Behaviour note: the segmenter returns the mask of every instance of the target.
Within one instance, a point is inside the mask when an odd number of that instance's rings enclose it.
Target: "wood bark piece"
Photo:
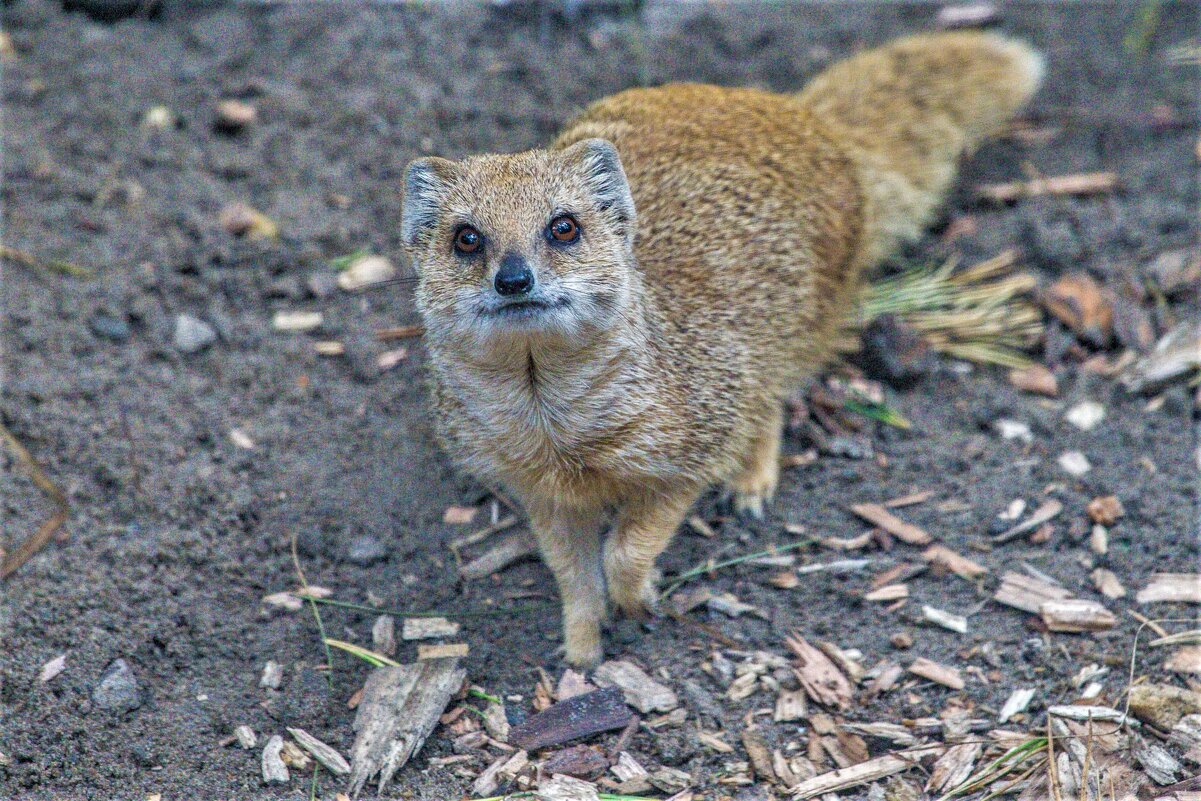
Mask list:
[[[1033,699],[1035,693],[1035,689],[1017,689],[1012,692],[1002,707],[998,716],[998,722],[1003,724],[1009,721],[1013,716],[1026,710]]]
[[[574,696],[551,706],[510,729],[509,742],[528,751],[561,744],[602,732],[625,727],[634,716],[626,705],[621,691],[616,686]]]
[[[966,634],[968,629],[968,623],[965,617],[944,611],[924,604],[922,608],[923,620],[961,634]]]
[[[458,658],[467,656],[470,651],[469,645],[465,643],[450,643],[446,644],[419,644],[417,648],[417,657],[419,661],[427,661],[448,658]]]
[[[1046,601],[1040,605],[1040,615],[1050,631],[1074,633],[1112,629],[1116,622],[1114,614],[1097,602],[1083,599],[1063,599]]]
[[[872,590],[864,594],[863,599],[870,602],[888,602],[906,599],[909,597],[909,590],[907,584],[889,584]]]
[[[949,791],[963,783],[971,774],[972,770],[982,751],[982,744],[979,741],[954,745],[941,755],[934,765],[925,789],[927,793],[938,794]]]
[[[284,784],[290,780],[290,773],[281,756],[284,745],[283,737],[279,735],[272,735],[267,742],[262,753],[261,766],[263,781],[268,784]]]
[[[1164,668],[1169,671],[1179,673],[1201,674],[1201,646],[1189,646],[1178,650],[1165,662]]]
[[[1058,515],[1063,511],[1063,505],[1059,500],[1051,499],[1039,506],[1031,516],[1026,520],[993,537],[991,541],[995,544],[1006,543],[1028,532],[1038,528]]]
[[[1101,594],[1112,600],[1119,599],[1126,596],[1126,590],[1116,575],[1111,570],[1104,568],[1096,568],[1091,574],[1094,585]]]
[[[459,623],[450,621],[443,617],[427,617],[423,618],[405,618],[403,622],[402,639],[408,641],[412,640],[451,637],[457,634],[461,627]]]
[[[806,799],[854,787],[893,775],[917,766],[920,760],[926,757],[941,754],[943,746],[924,746],[876,758],[859,764],[821,774],[798,784],[792,790],[793,796],[798,799]]]
[[[1047,177],[1023,181],[980,185],[976,191],[980,198],[996,202],[1012,202],[1024,197],[1047,195],[1080,195],[1104,193],[1112,191],[1119,185],[1117,175],[1113,172],[1094,172]]]
[[[378,785],[381,793],[394,774],[418,751],[435,726],[453,694],[460,690],[467,672],[458,666],[459,659],[452,658],[426,661],[394,667],[377,667],[367,679],[353,725],[357,735],[352,750],[350,783],[352,795],[357,796],[369,779],[378,775]]]
[[[621,690],[627,703],[645,714],[656,711],[668,712],[679,706],[678,698],[672,690],[654,680],[640,668],[628,661],[618,660],[603,663],[595,669],[593,680],[602,687],[616,687]]]
[[[599,801],[598,791],[595,785],[569,776],[561,775],[554,775],[539,782],[535,797],[541,801]]]
[[[811,698],[818,703],[843,709],[849,708],[853,691],[852,685],[848,679],[825,654],[811,645],[796,632],[784,641],[797,657],[797,665],[794,670],[802,687]]]
[[[932,564],[940,566],[965,579],[971,580],[988,573],[987,568],[941,544],[933,544],[922,553],[922,557]]]
[[[851,509],[856,515],[891,534],[903,542],[913,545],[929,545],[933,538],[924,530],[917,526],[906,522],[902,520],[880,504],[867,503],[853,505]]]
[[[807,712],[806,695],[803,690],[782,690],[777,697],[773,713],[773,721],[778,722],[790,722],[804,718]]]
[[[528,532],[519,532],[505,538],[483,554],[460,568],[460,575],[467,580],[479,579],[495,573],[516,562],[534,555],[536,551],[535,543]]]
[[[1201,574],[1158,573],[1153,576],[1149,584],[1137,593],[1136,600],[1140,603],[1169,602],[1201,603]]]
[[[1043,603],[1049,601],[1059,601],[1071,598],[1071,592],[1065,589],[1031,577],[1011,571],[1004,574],[994,597],[997,602],[1034,614],[1039,614]]]
[[[964,689],[965,683],[960,673],[957,669],[937,663],[923,657],[919,657],[909,666],[909,672],[957,691]]]
[[[303,729],[288,726],[287,730],[301,747],[310,754],[318,762],[332,773],[338,776],[347,775],[350,771],[350,766],[342,755],[334,748],[314,737]]]

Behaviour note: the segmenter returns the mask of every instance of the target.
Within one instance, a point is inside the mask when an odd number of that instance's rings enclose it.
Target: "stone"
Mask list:
[[[217,338],[217,334],[213,327],[207,323],[193,316],[186,314],[181,314],[176,318],[173,336],[173,341],[176,349],[185,354],[192,354],[203,350],[215,342]]]
[[[118,658],[111,663],[102,675],[91,696],[93,703],[99,708],[111,711],[124,712],[135,710],[143,704],[143,694],[133,670],[125,660]]]

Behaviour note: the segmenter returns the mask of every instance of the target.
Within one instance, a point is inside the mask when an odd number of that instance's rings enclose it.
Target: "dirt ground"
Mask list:
[[[335,652],[331,688],[316,669],[325,659],[311,615],[266,609],[261,598],[296,585],[288,541],[297,533],[306,576],[344,601],[456,613],[515,607],[511,614],[463,619],[469,679],[497,694],[531,696],[539,665],[559,675],[557,597],[548,571],[531,560],[477,583],[460,582],[447,540],[470,529],[442,523],[445,507],[481,502],[488,490],[453,472],[432,441],[419,340],[396,369],[380,371],[375,330],[417,320],[405,285],[352,294],[332,288],[330,259],[363,248],[398,259],[399,179],[409,158],[536,147],[586,102],[633,85],[682,79],[790,90],[835,58],[899,34],[933,28],[937,5],[645,4],[640,15],[594,9],[593,4],[392,6],[168,4],[158,18],[102,24],[42,1],[3,7],[16,55],[4,61],[4,238],[9,247],[94,268],[92,281],[4,263],[0,416],[70,497],[72,516],[61,537],[0,586],[0,797],[7,799],[307,799],[307,774],[280,788],[261,784],[258,751],[223,744],[239,723],[265,737],[297,724],[346,753],[353,739],[347,699],[363,682],[368,665]],[[713,497],[698,510],[720,528],[717,540],[684,531],[660,562],[666,573],[792,541],[786,522],[819,536],[852,537],[866,529],[845,507],[929,489],[933,498],[903,514],[991,571],[979,585],[928,573],[910,580],[911,602],[894,613],[859,599],[872,575],[906,557],[906,549],[870,552],[872,572],[840,576],[818,573],[790,591],[766,584],[767,569],[740,565],[703,581],[763,610],[763,617],[691,613],[746,649],[781,653],[790,630],[906,663],[915,655],[1004,673],[998,682],[971,677],[960,696],[989,718],[1017,685],[1038,688],[1034,709],[1071,697],[1071,675],[1092,661],[1111,665],[1104,696],[1118,703],[1135,628],[1133,594],[1154,571],[1196,571],[1198,562],[1196,412],[1183,386],[1151,406],[1067,356],[1057,367],[1062,397],[1052,402],[1014,390],[1001,369],[940,367],[915,388],[888,396],[915,427],[874,431],[875,460],[830,458],[788,472],[766,523],[724,521]],[[1000,25],[1047,52],[1050,73],[1027,118],[1055,133],[1042,141],[999,140],[969,160],[946,217],[905,259],[977,261],[1014,246],[1044,279],[1082,268],[1113,288],[1164,252],[1194,245],[1197,193],[1197,67],[1169,65],[1166,52],[1199,36],[1197,5],[1166,2],[1144,55],[1123,49],[1138,3],[1004,5]],[[1109,566],[1132,594],[1108,604],[1119,616],[1114,630],[1090,636],[1039,634],[1023,613],[989,602],[998,574],[1023,562],[1098,600],[1088,572]],[[699,629],[664,619],[615,625],[609,649],[720,694],[699,666],[715,643]],[[1023,178],[1026,163],[1047,175],[1114,169],[1122,189],[1098,197],[1029,199],[1000,208],[973,201],[972,185]],[[643,760],[688,770],[702,799],[732,796],[738,788],[716,784],[742,754],[716,755],[682,729],[635,736],[630,750]],[[11,548],[53,511],[15,458],[0,455],[0,545]],[[1049,493],[1066,505],[1050,542],[981,549],[999,513],[1018,497],[1035,506]],[[470,783],[427,759],[451,754],[450,740],[435,733],[386,798],[455,799]],[[938,712],[955,692],[924,683],[851,711],[850,719],[895,721]],[[234,239],[217,220],[232,201],[251,203],[280,224],[278,241]],[[1105,558],[1089,551],[1085,503],[1115,493],[1126,507]],[[136,709],[104,710],[92,698],[103,671],[120,657],[137,677]],[[214,131],[214,103],[232,96],[255,104],[259,119],[239,135]],[[324,608],[329,636],[370,644],[371,614]],[[172,337],[180,313],[206,321],[218,339],[199,353],[180,353]],[[277,333],[270,322],[277,310],[322,311],[325,321],[317,334]],[[923,602],[970,617],[968,636],[915,624]],[[1104,403],[1107,418],[1089,433],[1064,422],[1063,409],[1085,399]],[[762,697],[719,706],[731,742]],[[1002,440],[992,426],[1001,417],[1029,423],[1033,444]],[[1074,479],[1055,460],[1071,449],[1085,453],[1093,470]],[[179,119],[169,130],[145,130],[139,122],[158,105]],[[259,689],[266,660],[285,665],[281,691]],[[314,339],[344,341],[345,357],[317,356]],[[1197,299],[1181,298],[1166,313],[1178,319],[1199,313]],[[65,652],[66,670],[41,683],[42,664]],[[799,552],[801,564],[844,557],[816,546]],[[1147,652],[1137,672],[1156,676],[1161,652]],[[323,774],[316,795],[329,799],[342,785]],[[949,240],[949,223],[971,217],[975,227]],[[913,635],[909,653],[889,645],[898,631]],[[795,736],[796,724],[776,725],[773,742]],[[249,450],[230,438],[235,429],[254,441]]]

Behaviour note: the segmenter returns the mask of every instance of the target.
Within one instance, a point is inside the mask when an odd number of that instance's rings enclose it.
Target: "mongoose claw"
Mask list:
[[[739,517],[752,519],[761,521],[765,518],[765,510],[766,500],[764,496],[756,493],[749,493],[735,492],[733,496],[733,510]]]

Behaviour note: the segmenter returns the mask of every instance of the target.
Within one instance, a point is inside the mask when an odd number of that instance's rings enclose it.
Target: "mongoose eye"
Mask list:
[[[483,239],[482,235],[475,229],[469,226],[462,226],[456,233],[454,239],[454,246],[457,253],[464,254],[470,254],[479,250],[482,245]]]
[[[579,236],[579,227],[576,221],[569,215],[560,215],[551,221],[548,227],[548,232],[551,237],[558,242],[567,243],[573,242],[577,240]]]

